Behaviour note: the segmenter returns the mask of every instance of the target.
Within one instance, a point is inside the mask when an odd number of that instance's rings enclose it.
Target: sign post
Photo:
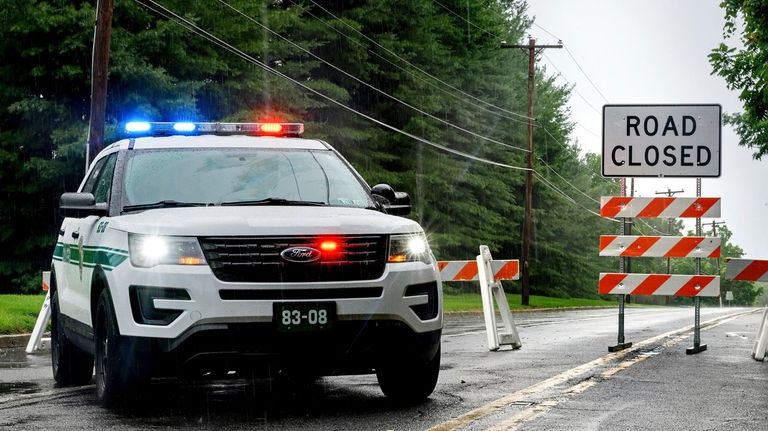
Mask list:
[[[694,338],[693,347],[687,348],[686,350],[686,354],[695,354],[707,350],[707,344],[702,345],[700,335],[700,299],[698,295],[694,299],[694,307],[695,311],[694,322]],[[695,257],[695,275],[697,276],[701,275],[701,257]],[[696,235],[700,237],[702,233],[701,218],[697,216],[696,221]],[[696,178],[696,194],[697,198],[701,198],[701,178]]]
[[[668,250],[663,256],[670,257],[676,255],[695,257],[695,276],[644,274],[631,274],[624,261],[631,256],[652,256],[660,252],[660,247],[651,250],[660,237],[628,237],[627,217],[696,217],[696,238],[676,238],[680,245],[702,240],[701,217],[719,217],[720,203],[718,198],[701,198],[701,177],[719,177],[721,173],[721,117],[722,107],[718,104],[651,104],[646,105],[603,105],[603,139],[602,176],[621,178],[621,197],[601,198],[601,216],[619,218],[622,228],[623,242],[632,238],[632,249],[617,251],[620,258],[618,274],[601,274],[599,292],[619,295],[619,326],[618,345],[608,347],[611,352],[628,347],[631,343],[624,343],[624,299],[627,294],[669,294],[694,297],[695,317],[693,347],[687,349],[686,354],[695,354],[706,350],[700,339],[700,296],[719,295],[719,276],[701,276],[701,256],[675,247],[675,251]],[[626,179],[637,177],[696,177],[696,199],[658,198],[653,199],[626,197]],[[601,236],[601,255],[614,255],[602,252],[613,240]],[[713,252],[704,257],[714,257]]]

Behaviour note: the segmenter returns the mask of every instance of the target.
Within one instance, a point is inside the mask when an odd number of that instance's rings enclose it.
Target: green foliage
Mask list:
[[[516,167],[525,166],[527,121],[518,115],[527,111],[527,52],[499,48],[499,41],[521,41],[529,24],[523,0],[364,1],[251,0],[199,1],[166,0],[163,4],[196,25],[270,67],[362,113],[437,144],[480,158]],[[485,243],[496,258],[520,258],[525,171],[497,166],[447,153],[377,125],[239,57],[130,0],[116,0],[111,43],[106,141],[116,141],[119,122],[140,118],[167,121],[181,119],[216,121],[296,120],[307,123],[307,136],[326,140],[339,150],[371,184],[388,183],[397,189],[410,192],[414,206],[412,217],[423,225],[439,259],[471,259]],[[0,0],[0,181],[0,276],[0,292],[38,291],[39,271],[49,268],[59,222],[56,205],[60,192],[76,190],[82,176],[89,107],[91,44],[95,16],[93,0]],[[599,234],[617,233],[617,223],[596,216],[598,197],[616,194],[616,184],[601,178],[599,155],[581,156],[579,148],[569,143],[568,88],[559,85],[541,68],[535,83],[535,145],[534,230],[531,271],[532,292],[551,296],[596,298],[598,272],[615,269],[616,259],[598,257]],[[444,121],[438,121],[401,104],[369,86],[374,87]],[[371,85],[367,86],[325,64],[318,57]],[[505,145],[487,141],[450,125],[473,131]],[[637,261],[638,269],[663,265]],[[564,190],[568,198],[549,186]]]
[[[734,125],[740,137],[740,145],[754,149],[754,157],[759,160],[768,153],[768,0],[723,0],[721,6],[725,12],[724,38],[727,40],[735,37],[742,21],[743,29],[738,38],[742,49],[722,43],[710,53],[709,58],[715,73],[724,78],[729,88],[740,91],[739,99],[744,103],[744,112],[724,115],[725,122]]]

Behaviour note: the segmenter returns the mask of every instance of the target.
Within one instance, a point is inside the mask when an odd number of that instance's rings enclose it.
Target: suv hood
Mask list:
[[[132,214],[119,216],[111,219],[110,228],[140,234],[194,236],[261,236],[340,234],[388,234],[421,232],[422,228],[414,221],[401,217],[384,214],[378,211],[354,208],[303,206],[232,206],[228,207],[193,207],[154,209]]]

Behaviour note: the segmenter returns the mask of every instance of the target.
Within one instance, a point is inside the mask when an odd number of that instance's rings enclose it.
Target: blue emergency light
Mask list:
[[[133,121],[125,123],[124,131],[130,136],[155,136],[182,135],[244,135],[290,137],[299,137],[304,131],[304,125],[300,123],[225,123],[203,122],[154,122]]]

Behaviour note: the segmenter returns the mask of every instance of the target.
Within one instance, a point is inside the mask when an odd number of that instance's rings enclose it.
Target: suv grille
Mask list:
[[[205,237],[199,238],[205,256],[215,276],[220,280],[230,282],[313,282],[367,280],[379,278],[383,274],[386,262],[386,235],[372,235],[370,236],[334,236],[332,239],[338,243],[338,251],[326,254],[314,262],[288,262],[281,257],[281,252],[292,247],[310,247],[320,250],[320,242],[332,238],[322,236],[282,237]]]

